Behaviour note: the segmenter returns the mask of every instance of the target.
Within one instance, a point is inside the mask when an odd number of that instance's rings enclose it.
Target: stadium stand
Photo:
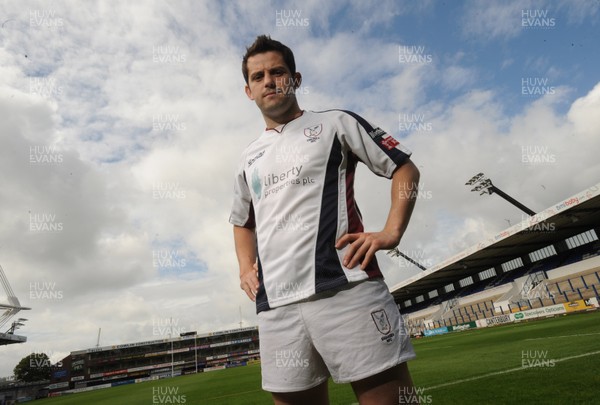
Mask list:
[[[597,237],[600,232],[600,183],[529,218],[413,277],[395,286],[391,290],[412,335],[422,335],[425,330],[460,325],[508,314],[600,297],[600,242]]]
[[[53,370],[49,396],[55,396],[61,393],[71,393],[192,373],[209,371],[245,365],[249,363],[259,361],[258,338],[257,326],[198,335],[193,332],[182,333],[181,336],[157,340],[87,349],[72,352],[55,366]]]

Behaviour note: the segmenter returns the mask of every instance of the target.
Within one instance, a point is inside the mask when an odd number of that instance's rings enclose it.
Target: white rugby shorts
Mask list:
[[[346,383],[361,380],[415,358],[415,353],[406,327],[395,303],[383,279],[379,278],[348,284],[337,289],[320,293],[300,302],[263,311],[258,314],[263,389],[270,392],[288,392],[303,391],[321,384],[331,376],[336,383]]]

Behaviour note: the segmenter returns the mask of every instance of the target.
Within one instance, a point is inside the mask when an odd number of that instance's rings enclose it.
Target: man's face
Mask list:
[[[294,89],[300,85],[301,77],[297,72],[293,77],[280,52],[270,51],[263,53],[257,54],[248,58],[247,62],[248,74],[248,83],[245,87],[245,92],[250,99],[255,101],[261,112],[265,115],[273,117],[286,112],[296,102]]]

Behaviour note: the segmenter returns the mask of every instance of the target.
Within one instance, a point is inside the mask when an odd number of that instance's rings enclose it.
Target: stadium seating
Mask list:
[[[563,276],[553,279],[544,279],[534,280],[528,290],[538,293],[543,292],[539,296],[528,299],[522,297],[523,293],[517,286],[505,294],[500,294],[478,300],[474,298],[483,291],[488,291],[492,288],[512,285],[520,278],[538,272],[546,272],[598,255],[598,243],[589,246],[578,247],[560,255],[553,256],[527,266],[507,272],[491,280],[485,280],[417,304],[409,310],[403,309],[409,330],[412,335],[420,334],[426,329],[457,325],[469,322],[492,317],[499,314],[510,313],[594,297],[600,297],[600,266],[595,266],[576,273]],[[513,294],[513,300],[508,306],[508,311],[501,308],[496,308],[495,303],[500,297]],[[425,311],[432,306],[436,306],[436,310]]]

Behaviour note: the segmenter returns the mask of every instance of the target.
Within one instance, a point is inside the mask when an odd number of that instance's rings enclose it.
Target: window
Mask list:
[[[598,240],[598,238],[594,230],[592,229],[587,231],[569,238],[566,241],[567,245],[570,249]]]
[[[483,280],[491,278],[496,276],[496,272],[494,268],[491,268],[478,273],[480,280]]]
[[[549,245],[545,247],[530,253],[529,257],[532,262],[535,262],[546,258],[557,254],[557,253],[553,245]]]
[[[472,276],[469,276],[465,278],[460,280],[459,283],[459,284],[461,287],[465,287],[474,283],[473,282]]]
[[[511,271],[520,267],[523,267],[523,263],[521,258],[519,256],[518,258],[508,261],[502,264],[501,266],[504,272],[506,272]]]

